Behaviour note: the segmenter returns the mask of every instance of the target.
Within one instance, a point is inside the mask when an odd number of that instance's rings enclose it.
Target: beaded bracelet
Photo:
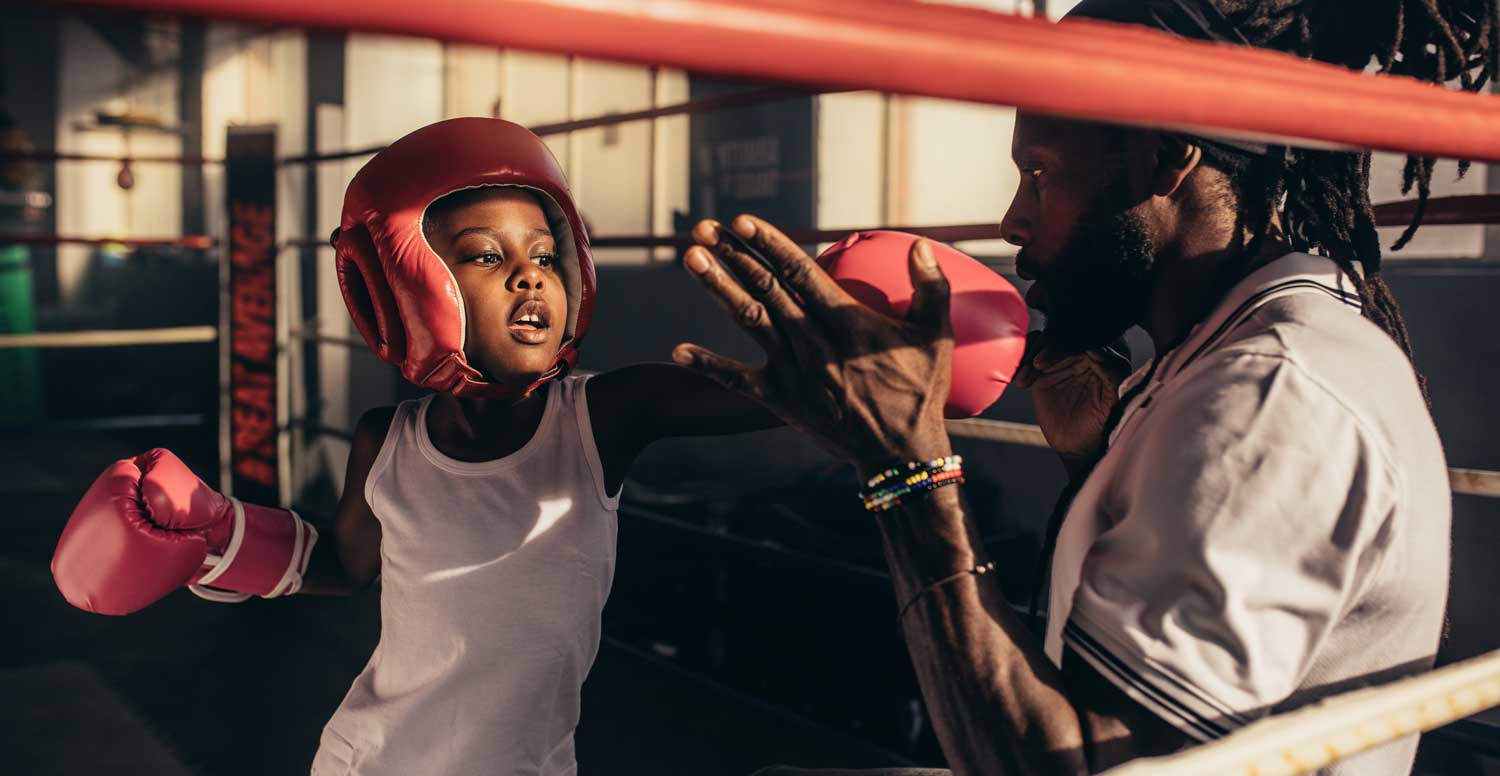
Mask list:
[[[950,455],[944,457],[925,462],[919,461],[911,461],[885,470],[871,477],[866,483],[866,490],[872,490],[893,477],[920,469],[941,469],[951,465],[962,466],[962,456],[956,455]]]
[[[898,623],[903,619],[905,614],[919,601],[928,594],[941,587],[970,575],[981,576],[995,569],[996,563],[992,561],[985,564],[966,569],[939,580],[927,586],[913,596],[900,610],[897,617]]]
[[[948,485],[963,483],[962,456],[952,455],[927,462],[913,462],[886,470],[872,477],[867,483],[867,489],[860,494],[865,507],[869,511],[885,511],[897,506],[902,498],[914,492],[924,492]]]

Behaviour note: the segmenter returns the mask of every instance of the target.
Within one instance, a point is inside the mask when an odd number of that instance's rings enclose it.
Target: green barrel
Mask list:
[[[39,419],[44,411],[39,356],[35,348],[22,348],[0,348],[0,420],[14,421]],[[0,334],[29,333],[35,330],[34,298],[28,248],[23,245],[0,245]]]

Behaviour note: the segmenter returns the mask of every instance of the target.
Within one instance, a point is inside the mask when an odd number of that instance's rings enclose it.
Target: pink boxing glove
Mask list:
[[[139,610],[184,585],[203,598],[235,603],[254,595],[270,597],[295,593],[300,587],[318,532],[291,511],[244,504],[210,489],[171,452],[160,448],[112,464],[91,486],[74,511],[61,536],[52,563],[53,576],[65,598],[80,609],[103,614],[126,614]]]
[[[962,418],[976,416],[997,400],[1013,378],[1023,354],[1029,317],[1024,299],[1006,279],[953,247],[933,242],[933,252],[950,286],[950,316],[955,340],[950,393],[944,410],[947,418]],[[819,256],[818,262],[843,289],[866,306],[892,317],[905,317],[913,295],[908,266],[909,251],[919,236],[895,231],[854,232]]]

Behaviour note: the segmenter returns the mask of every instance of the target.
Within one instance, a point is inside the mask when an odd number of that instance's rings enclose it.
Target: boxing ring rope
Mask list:
[[[1047,444],[1039,426],[1021,423],[984,419],[947,420],[948,432],[954,437],[1034,447],[1047,448]],[[1496,498],[1500,498],[1500,471],[1493,471],[1453,467],[1449,469],[1450,487],[1453,494]]]
[[[853,232],[880,229],[909,232],[943,242],[1002,239],[999,223],[964,224],[928,226],[881,226],[858,228],[812,230],[787,230],[786,235],[797,243],[809,244],[839,241]],[[1423,224],[1429,226],[1500,225],[1500,195],[1463,195],[1429,198],[1424,211]],[[603,236],[592,238],[589,243],[595,247],[621,248],[666,246],[684,248],[692,243],[691,235]],[[1383,227],[1400,227],[1410,223],[1417,208],[1417,200],[1403,200],[1374,205],[1376,224]],[[1391,255],[1386,261],[1402,261],[1400,255]]]
[[[1050,114],[1146,126],[1500,162],[1500,100],[1488,95],[1460,93],[1408,79],[1362,74],[1277,53],[1184,40],[1153,31],[1089,21],[1064,24],[957,7],[888,0],[769,0],[757,3],[729,0],[496,0],[487,3],[447,0],[410,3],[399,0],[252,0],[52,0],[55,6],[101,7],[230,18],[274,24],[402,34],[681,68],[689,71],[768,80],[817,89],[861,89],[1006,105]],[[1393,104],[1422,106],[1420,111],[1390,111]]]
[[[606,114],[560,122],[530,126],[530,131],[540,136],[555,135],[630,122],[749,106],[824,93],[829,93],[786,87],[766,87],[702,98],[636,111]],[[192,164],[223,164],[224,160],[194,156],[141,156],[89,154],[46,150],[0,151],[0,158],[44,162],[111,162],[126,165],[137,163]],[[344,160],[372,155],[386,148],[385,144],[340,151],[287,156],[278,160],[279,165],[310,164]]]
[[[37,332],[17,334],[0,334],[0,349],[29,347],[50,348],[107,347],[201,343],[217,342],[219,335],[219,327],[208,325],[136,329],[79,330],[62,332]]]
[[[1169,756],[1139,759],[1105,772],[1103,776],[1289,776],[1309,772],[1368,749],[1447,724],[1500,704],[1500,650],[1382,686],[1348,692],[1298,710],[1265,718],[1225,737]]]
[[[615,113],[527,127],[531,132],[539,136],[549,136],[637,121],[756,105],[824,93],[784,87],[767,87],[697,99],[636,111]],[[329,162],[371,155],[384,149],[386,144],[358,149],[283,157],[278,163],[284,165]]]
[[[114,155],[73,152],[65,152],[48,149],[38,149],[26,151],[10,151],[0,152],[0,159],[10,159],[41,162],[111,162],[125,165],[134,164],[171,164],[196,165],[223,164],[223,159],[198,156],[146,155]]]
[[[1462,195],[1429,199],[1423,209],[1423,225],[1441,226],[1462,225],[1500,225],[1500,194]],[[1403,200],[1374,205],[1374,215],[1379,226],[1401,226],[1411,222],[1419,206],[1419,200]]]
[[[321,344],[346,347],[356,349],[365,347],[366,343],[358,337],[322,332],[316,328],[316,321],[309,321],[304,327],[291,329],[288,333],[291,338],[314,342]]]
[[[54,433],[87,432],[192,427],[208,423],[209,415],[191,413],[164,414],[72,419],[54,419],[0,423],[0,433]]]
[[[218,246],[218,238],[205,235],[190,235],[173,238],[135,238],[100,236],[79,236],[73,235],[0,233],[0,245],[15,244],[38,246],[50,246],[62,244],[76,244],[98,246],[118,246],[128,248],[179,248],[195,250],[208,250]]]
[[[1031,424],[997,420],[975,418],[967,419],[947,420],[946,425],[950,435],[962,438],[1032,447],[1044,448],[1048,447],[1045,437],[1039,426]]]
[[[784,233],[795,242],[802,244],[837,242],[855,231],[892,230],[913,233],[946,243],[1002,239],[999,223],[968,223],[962,224],[911,226],[890,226],[886,225],[835,229],[788,230]],[[1423,220],[1425,226],[1500,225],[1500,195],[1466,195],[1430,198]],[[590,245],[594,248],[647,248],[668,247],[682,249],[692,244],[692,237],[687,234],[659,235],[609,235],[591,236]],[[1375,205],[1377,226],[1400,227],[1409,223],[1417,205],[1413,199]],[[328,248],[326,237],[306,236],[287,239],[282,244],[283,249]],[[1395,253],[1385,258],[1386,262],[1423,261],[1427,259],[1406,259]],[[7,238],[0,234],[0,245]]]

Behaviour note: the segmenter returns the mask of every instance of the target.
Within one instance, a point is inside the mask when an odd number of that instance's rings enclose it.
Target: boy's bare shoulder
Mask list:
[[[383,406],[369,409],[362,414],[356,424],[354,435],[356,439],[373,434],[377,434],[381,440],[389,429],[397,408],[393,406]]]
[[[384,406],[370,409],[364,412],[357,422],[353,433],[351,457],[365,461],[366,468],[372,462],[383,444],[394,418],[396,411],[396,406]]]

